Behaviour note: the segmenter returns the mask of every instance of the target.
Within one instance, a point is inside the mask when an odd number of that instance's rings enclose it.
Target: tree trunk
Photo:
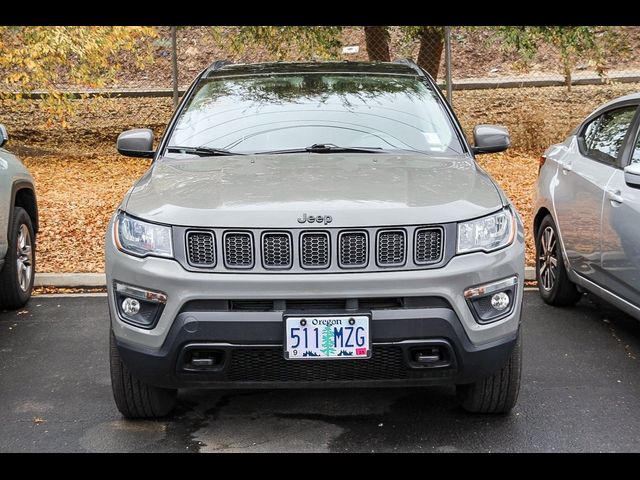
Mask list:
[[[443,32],[441,27],[429,27],[427,28],[423,28],[420,34],[420,45],[417,62],[419,66],[425,69],[435,80],[437,77],[443,50],[444,42]]]
[[[389,48],[390,36],[386,26],[364,26],[366,46],[369,60],[374,61],[385,61],[387,62],[391,60]]]

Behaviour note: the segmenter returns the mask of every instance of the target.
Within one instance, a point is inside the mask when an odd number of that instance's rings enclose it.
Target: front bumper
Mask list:
[[[445,308],[429,308],[396,313],[372,321],[371,330],[373,345],[371,359],[309,361],[284,359],[282,343],[282,325],[278,322],[267,322],[248,318],[240,323],[227,321],[218,315],[204,312],[183,312],[177,318],[160,350],[146,349],[117,339],[117,345],[122,359],[134,377],[152,385],[168,388],[194,388],[329,387],[411,386],[450,383],[470,383],[493,373],[506,364],[517,339],[518,330],[498,340],[478,347],[470,343],[452,310]],[[436,346],[446,360],[443,365],[427,366],[416,363],[412,352]],[[216,366],[196,370],[186,361],[190,350],[207,351],[216,355]]]
[[[518,332],[523,292],[524,266],[524,236],[520,223],[513,245],[492,253],[473,253],[454,257],[442,268],[411,271],[356,273],[256,274],[205,273],[187,272],[177,261],[152,257],[138,258],[124,254],[116,249],[109,234],[106,240],[106,268],[112,329],[123,359],[135,376],[152,384],[167,386],[257,386],[264,382],[272,386],[281,383],[306,386],[304,375],[291,381],[286,372],[301,362],[289,361],[282,365],[283,312],[199,311],[184,311],[187,302],[203,300],[316,299],[426,296],[442,299],[447,307],[429,308],[407,308],[372,311],[371,336],[374,350],[370,371],[378,371],[376,362],[386,359],[381,365],[392,361],[398,364],[397,376],[388,371],[388,379],[376,374],[368,378],[340,378],[319,369],[313,379],[321,378],[324,385],[349,383],[358,380],[359,385],[386,383],[417,384],[452,381],[464,383],[497,370],[507,361]],[[120,321],[115,308],[113,286],[115,281],[167,293],[167,302],[155,327],[149,331]],[[462,293],[468,288],[514,276],[518,278],[514,309],[509,315],[493,323],[481,324],[476,321]],[[226,362],[218,372],[182,372],[179,364],[182,348],[192,344],[204,344],[222,351]],[[448,345],[454,362],[446,368],[416,369],[406,361],[408,352],[417,345],[424,345],[430,342]],[[241,357],[246,359],[255,354],[252,363],[261,369],[261,357],[266,363],[267,376],[242,377],[235,374],[236,361]],[[350,360],[303,362],[309,364],[325,363],[348,372]],[[359,363],[357,370],[367,370],[362,360],[352,360]]]

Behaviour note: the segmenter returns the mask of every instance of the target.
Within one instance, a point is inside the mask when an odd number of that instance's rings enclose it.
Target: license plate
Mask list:
[[[361,314],[348,316],[285,316],[285,347],[284,354],[286,359],[312,360],[329,359],[365,359],[371,356],[369,327],[370,323],[370,316]]]

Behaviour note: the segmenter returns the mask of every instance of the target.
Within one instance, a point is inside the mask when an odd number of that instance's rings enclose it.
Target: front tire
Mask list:
[[[173,410],[177,402],[177,390],[157,387],[147,384],[133,377],[120,357],[113,332],[110,332],[110,356],[111,382],[114,399],[117,407],[124,417],[130,419],[149,418],[157,418],[166,416]]]
[[[509,413],[516,404],[520,388],[522,363],[522,335],[518,333],[518,338],[506,365],[492,375],[473,383],[456,386],[456,394],[459,402],[464,410],[473,413]]]
[[[536,278],[540,295],[545,303],[555,306],[571,306],[578,302],[582,296],[574,283],[570,281],[563,261],[561,247],[556,226],[551,216],[547,214],[542,221],[536,233]]]
[[[14,207],[8,241],[8,249],[5,259],[4,267],[0,273],[0,307],[4,309],[16,309],[24,306],[31,297],[35,272],[35,237],[32,220],[26,211],[20,207]]]

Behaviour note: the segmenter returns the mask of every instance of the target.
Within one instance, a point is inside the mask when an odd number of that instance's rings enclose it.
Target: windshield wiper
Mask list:
[[[382,153],[382,148],[378,147],[342,147],[332,144],[313,144],[312,146],[305,148],[306,151],[314,153]]]
[[[304,148],[289,149],[269,151],[256,152],[256,154],[276,154],[299,153],[305,152],[318,153],[384,153],[383,149],[379,147],[342,147],[331,144],[315,144]]]
[[[239,153],[223,149],[206,147],[198,147],[176,146],[168,146],[167,149],[174,152],[183,153],[193,154],[203,156],[217,156],[240,155],[244,155],[243,153]]]

